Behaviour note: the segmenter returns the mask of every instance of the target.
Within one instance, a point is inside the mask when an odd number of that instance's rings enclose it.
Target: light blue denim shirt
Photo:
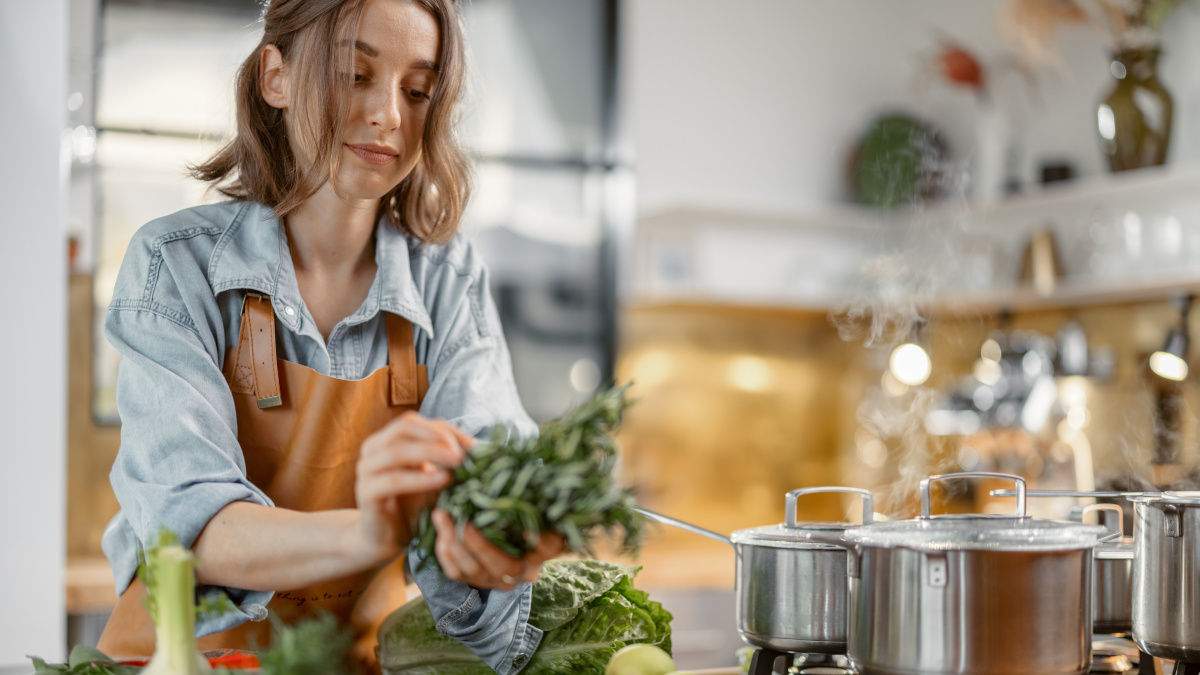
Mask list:
[[[117,403],[122,423],[120,449],[109,478],[121,508],[104,533],[103,548],[113,569],[119,595],[135,575],[138,548],[151,541],[161,525],[173,530],[189,547],[212,516],[229,503],[241,500],[273,507],[270,499],[247,479],[232,394],[223,375],[224,355],[238,340],[242,299],[247,290],[269,295],[275,311],[278,356],[340,379],[360,379],[388,363],[385,310],[412,321],[418,362],[428,366],[429,388],[420,410],[423,416],[443,418],[480,438],[502,423],[524,435],[536,434],[536,427],[523,409],[514,384],[510,358],[490,295],[484,263],[461,233],[446,245],[427,245],[381,221],[376,230],[377,273],[363,306],[335,326],[326,342],[300,296],[285,229],[266,206],[251,202],[227,202],[184,210],[146,224],[133,236],[122,264],[104,324],[106,337],[122,356],[117,383]],[[541,632],[527,623],[530,595],[528,583],[511,592],[481,592],[445,578],[428,566],[415,577],[442,631],[463,641],[502,675],[518,672],[540,641]],[[198,636],[219,632],[248,620],[262,620],[272,592],[227,589],[241,612],[197,624]]]

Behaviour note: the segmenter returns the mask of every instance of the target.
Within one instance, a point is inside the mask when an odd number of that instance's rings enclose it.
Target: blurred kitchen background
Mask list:
[[[625,476],[646,506],[724,533],[783,520],[783,493],[800,486],[843,485],[873,489],[882,516],[911,517],[917,480],[953,469],[1021,473],[1037,488],[1194,487],[1200,484],[1200,429],[1189,331],[1200,326],[1190,310],[1200,275],[1200,0],[468,0],[462,4],[471,53],[471,77],[462,135],[476,162],[476,187],[463,229],[487,257],[523,403],[542,422],[611,380],[635,382],[623,432]],[[115,597],[99,537],[117,505],[106,480],[121,434],[113,395],[117,358],[98,331],[124,249],[135,229],[153,218],[212,199],[183,169],[214,151],[232,129],[231,82],[237,65],[258,41],[260,5],[252,0],[2,0],[0,24],[0,132],[13,149],[0,173],[0,195],[13,206],[0,221],[1,344],[10,372],[0,383],[0,420],[11,432],[0,483],[0,587],[10,600],[0,614],[0,672],[32,652],[55,658],[69,642],[94,642]],[[682,668],[733,663],[733,557],[731,549],[686,533],[657,530],[641,557],[641,582],[675,612],[677,662]],[[857,505],[825,495],[801,503],[802,520],[849,520]],[[1011,508],[979,486],[946,497],[945,509],[990,511]],[[1072,501],[1032,501],[1041,516],[1066,517]]]

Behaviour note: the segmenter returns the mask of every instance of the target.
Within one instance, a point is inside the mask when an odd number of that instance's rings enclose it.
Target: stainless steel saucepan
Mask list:
[[[865,675],[988,675],[1011,672],[1029,675],[1079,675],[1088,671],[1091,658],[1092,612],[1092,550],[1103,529],[1093,525],[1036,519],[1025,516],[1024,479],[1011,475],[973,472],[929,477],[921,482],[921,516],[913,520],[883,522],[846,531],[840,539],[817,532],[807,534],[813,541],[845,545],[851,553],[849,658],[856,671]],[[1015,515],[931,515],[930,485],[948,478],[984,478],[1013,480],[1018,489]]]
[[[1123,508],[1114,504],[1097,504],[1084,507],[1082,516],[1085,520],[1089,513],[1115,513],[1116,523],[1115,531],[1102,538],[1095,548],[1093,567],[1093,631],[1100,634],[1123,634],[1132,631],[1134,539],[1123,535]]]
[[[848,596],[847,585],[847,554],[843,547],[809,541],[806,533],[821,532],[836,538],[857,525],[849,523],[797,523],[796,502],[799,497],[819,493],[852,493],[862,497],[862,523],[872,523],[873,497],[868,490],[843,487],[816,487],[788,491],[785,500],[785,520],[783,524],[739,530],[728,537],[674,518],[642,508],[636,509],[648,518],[726,543],[734,548],[736,555],[737,626],[741,637],[752,646],[783,652],[845,654],[847,647]]]
[[[1200,591],[1200,503],[1200,492],[1164,492],[1129,498],[1135,506],[1132,627],[1134,640],[1142,650],[1151,655],[1184,663],[1200,663]]]

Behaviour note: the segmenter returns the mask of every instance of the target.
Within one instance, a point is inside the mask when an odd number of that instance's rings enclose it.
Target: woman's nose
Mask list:
[[[369,118],[371,125],[381,128],[386,131],[392,131],[399,128],[402,120],[401,115],[401,102],[398,87],[392,87],[373,97],[370,105]]]

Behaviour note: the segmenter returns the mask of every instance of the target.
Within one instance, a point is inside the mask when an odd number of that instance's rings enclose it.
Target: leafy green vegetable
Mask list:
[[[522,672],[523,675],[547,675],[565,673],[584,675],[603,675],[608,660],[621,648],[632,643],[656,644],[669,653],[671,649],[670,630],[671,614],[633,585],[633,579],[641,568],[592,560],[556,560],[545,563],[538,581],[533,587],[530,623],[545,632],[540,645]],[[379,632],[379,656],[384,675],[487,675],[493,671],[461,643],[438,632],[427,606],[420,597],[403,606],[386,619]]]
[[[271,615],[272,627],[271,648],[259,658],[264,675],[342,675],[350,670],[347,660],[347,655],[353,641],[353,633],[348,627],[341,625],[333,614],[323,612],[316,617],[302,620],[291,626],[284,625],[275,615]]]
[[[614,474],[618,460],[618,447],[612,435],[630,402],[624,398],[628,385],[603,391],[587,402],[545,425],[538,439],[520,439],[501,426],[489,441],[474,448],[455,472],[451,483],[441,494],[436,505],[447,512],[461,528],[472,522],[488,540],[510,555],[518,556],[533,550],[542,532],[557,532],[563,536],[568,550],[591,555],[591,539],[598,530],[610,532],[619,527],[624,531],[624,549],[631,551],[639,546],[643,520],[634,510],[633,494],[616,486]],[[436,564],[434,549],[436,533],[428,510],[420,518],[417,547],[424,554],[422,564]]]
[[[82,645],[78,645],[71,650],[67,664],[47,664],[42,658],[31,656],[30,658],[35,669],[35,675],[137,675],[141,668],[122,664],[115,662],[109,657],[96,649]]]

